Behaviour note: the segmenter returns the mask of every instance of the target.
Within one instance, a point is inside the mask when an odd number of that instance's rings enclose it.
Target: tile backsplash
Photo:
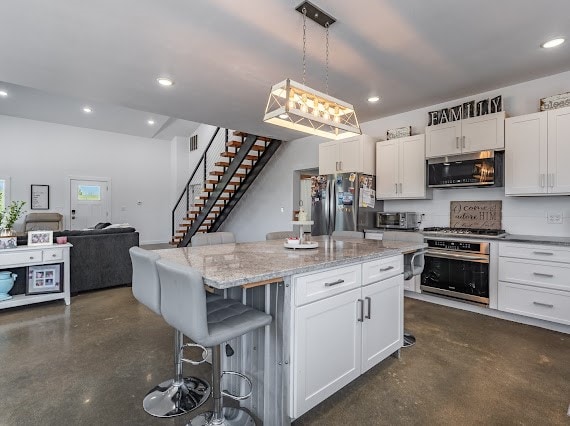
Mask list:
[[[384,201],[384,211],[408,211],[417,212],[424,215],[421,227],[442,226],[450,226],[450,201],[502,200],[502,226],[508,233],[515,234],[554,236],[570,236],[570,196],[524,197],[505,197],[503,188],[469,188],[465,189],[434,189],[432,200],[404,200]],[[547,224],[547,217],[549,213],[562,213],[563,219],[563,224]]]

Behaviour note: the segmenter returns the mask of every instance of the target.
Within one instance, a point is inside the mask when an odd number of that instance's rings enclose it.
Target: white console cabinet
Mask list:
[[[498,309],[504,311],[563,324],[570,325],[570,248],[561,246],[526,244],[502,243],[500,247],[499,270]]]
[[[3,309],[48,301],[64,299],[66,305],[70,305],[70,263],[69,256],[71,244],[57,244],[46,246],[20,246],[16,248],[0,250],[0,269],[5,270],[12,268],[16,268],[32,266],[56,264],[63,263],[63,291],[55,293],[36,294],[30,295],[20,294],[14,295],[11,299],[0,302],[0,309]]]
[[[403,257],[399,255],[381,259],[293,277],[293,290],[295,294],[293,312],[294,330],[293,351],[293,418],[297,418],[343,387],[400,348],[403,342]]]

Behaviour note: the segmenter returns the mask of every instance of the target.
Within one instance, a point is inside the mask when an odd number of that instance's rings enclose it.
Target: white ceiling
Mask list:
[[[93,104],[113,105],[152,113],[158,120],[170,117],[222,126],[285,139],[300,137],[299,133],[262,123],[262,118],[270,85],[289,77],[299,81],[302,77],[302,16],[294,9],[302,0],[100,0],[93,2],[70,0],[3,0],[0,30],[0,81],[36,89]],[[440,0],[350,0],[313,0],[338,20],[330,29],[330,93],[355,105],[361,122],[568,70],[570,66],[570,42],[551,50],[540,49],[539,45],[553,36],[570,36],[570,2],[566,0],[488,0],[462,1]],[[309,20],[307,27],[307,85],[324,91],[325,44],[323,28]],[[159,76],[169,76],[177,83],[171,88],[159,87],[154,80]],[[368,104],[366,98],[377,93],[383,100],[377,104]],[[146,127],[147,113],[141,113]]]

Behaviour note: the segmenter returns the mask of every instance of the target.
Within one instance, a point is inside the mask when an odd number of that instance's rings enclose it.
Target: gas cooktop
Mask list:
[[[424,228],[422,232],[427,235],[437,235],[442,234],[452,236],[466,236],[471,237],[494,238],[504,238],[507,234],[505,230],[489,229],[482,229],[460,228],[436,227],[427,227],[429,228]]]

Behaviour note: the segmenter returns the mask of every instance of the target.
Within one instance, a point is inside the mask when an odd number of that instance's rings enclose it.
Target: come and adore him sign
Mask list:
[[[502,200],[494,201],[450,201],[450,228],[456,228],[485,229],[501,229],[502,215]]]
[[[428,126],[447,123],[460,120],[499,112],[503,110],[502,100],[502,96],[500,95],[490,99],[486,99],[476,102],[474,100],[449,108],[445,108],[440,110],[428,112]]]

